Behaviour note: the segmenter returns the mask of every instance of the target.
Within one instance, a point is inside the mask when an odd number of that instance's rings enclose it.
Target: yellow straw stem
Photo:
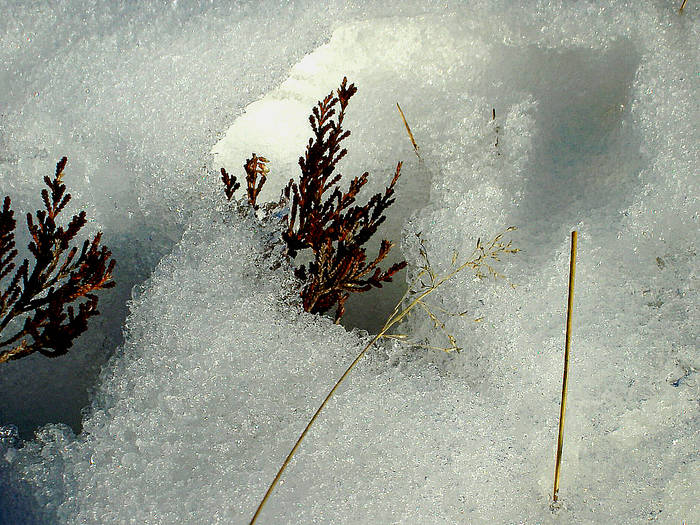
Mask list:
[[[560,470],[563,445],[563,435],[567,394],[568,376],[568,367],[570,351],[570,344],[573,304],[574,283],[576,259],[577,231],[573,231],[571,235],[571,245],[570,268],[566,327],[566,334],[564,366],[561,403],[560,408],[560,414],[556,461],[554,480],[553,501],[556,502],[558,497]]]
[[[403,121],[405,127],[415,151],[420,160],[419,148],[416,142],[402,110],[398,102],[396,103],[397,107]]]
[[[346,370],[327,395],[306,426],[280,468],[271,484],[269,486],[255,513],[250,522],[250,525],[255,523],[264,506],[281,477],[283,473],[310,429],[328,402],[334,394],[340,385],[373,344],[384,334],[380,332],[368,343]]]

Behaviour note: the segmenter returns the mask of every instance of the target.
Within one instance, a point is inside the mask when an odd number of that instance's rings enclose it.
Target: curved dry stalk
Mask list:
[[[426,308],[423,300],[460,272],[467,268],[475,270],[477,276],[483,276],[480,271],[481,266],[486,264],[485,260],[501,253],[515,253],[520,250],[511,247],[511,242],[505,244],[500,241],[504,233],[514,231],[516,227],[511,227],[497,236],[485,247],[479,239],[475,250],[471,258],[439,280],[427,262],[427,255],[423,247],[421,251],[426,263],[396,305],[393,311],[381,329],[360,352],[333,386],[307,424],[284,461],[259,504],[249,524],[254,525],[269,497],[309,431],[325,407],[339,387],[371,347],[381,338],[387,338],[401,341],[403,336],[396,336],[388,333],[390,329],[406,318],[417,305]],[[431,285],[423,288],[417,293],[414,288],[427,273],[431,278]],[[496,277],[501,276],[487,265],[490,274]],[[405,306],[404,302],[412,293],[415,294]]]

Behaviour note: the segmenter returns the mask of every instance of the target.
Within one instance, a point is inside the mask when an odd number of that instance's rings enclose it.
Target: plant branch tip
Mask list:
[[[384,192],[373,195],[364,206],[355,203],[370,174],[366,172],[352,179],[347,190],[340,189],[341,174],[336,173],[337,166],[348,152],[341,144],[351,133],[342,128],[346,110],[357,88],[344,77],[338,89],[327,96],[313,107],[308,120],[314,135],[308,140],[305,153],[298,161],[301,173],[298,181],[291,179],[286,186],[278,203],[272,203],[264,210],[267,215],[284,207],[281,216],[283,224],[281,239],[284,243],[287,258],[294,261],[301,252],[311,253],[312,261],[294,268],[295,277],[302,283],[300,294],[304,310],[313,313],[325,313],[335,307],[335,323],[339,322],[344,314],[346,301],[352,293],[364,292],[392,281],[394,275],[406,266],[406,261],[397,262],[384,271],[380,266],[394,246],[393,242],[382,239],[378,253],[374,259],[368,260],[365,245],[377,232],[379,227],[386,219],[385,212],[395,201],[395,187],[401,175],[402,162],[397,163],[394,174]],[[255,210],[259,208],[257,199],[269,173],[268,160],[253,153],[244,165],[247,187],[247,204]],[[241,184],[222,167],[221,176],[226,196],[229,202]]]
[[[4,291],[0,293],[0,335],[20,316],[33,312],[15,333],[0,340],[0,363],[21,358],[37,352],[48,357],[55,357],[65,354],[78,336],[87,329],[89,318],[100,313],[97,309],[98,297],[92,292],[116,286],[112,278],[115,263],[108,248],[100,245],[103,232],[98,232],[92,240],[85,240],[77,259],[78,249],[70,244],[87,221],[85,212],[74,215],[66,227],[56,225],[56,220],[71,198],[62,181],[68,158],[64,157],[57,163],[54,178],[43,177],[47,188],[40,191],[44,209],[25,215],[31,240],[28,247],[35,260],[32,270],[27,258],[18,267],[14,261],[19,252],[15,248],[14,234],[16,225],[9,195],[5,197],[0,215],[0,282],[15,271]],[[85,297],[85,302],[79,303],[77,313],[72,302]]]

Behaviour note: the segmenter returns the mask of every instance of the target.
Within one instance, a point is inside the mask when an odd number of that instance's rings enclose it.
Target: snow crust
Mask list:
[[[251,151],[271,159],[271,175],[263,197],[274,200],[292,175],[309,134],[307,112],[346,76],[360,88],[348,109],[349,153],[341,169],[347,178],[370,171],[368,194],[382,189],[398,160],[405,161],[399,196],[382,236],[398,241],[412,273],[420,262],[416,233],[420,232],[436,272],[448,271],[454,250],[466,258],[476,242],[517,224],[514,241],[523,251],[500,266],[510,282],[485,283],[463,274],[435,297],[440,308],[469,315],[447,318],[447,329],[465,349],[458,355],[386,343],[370,352],[322,415],[266,507],[260,523],[680,523],[700,514],[698,461],[697,246],[697,6],[688,6],[681,17],[663,1],[630,5],[478,2],[392,12],[376,5],[333,7],[330,25],[304,2],[278,10],[244,4],[225,13],[205,6],[165,8],[155,2],[130,25],[95,33],[91,44],[67,45],[48,63],[74,62],[81,72],[120,70],[136,107],[116,103],[118,88],[99,83],[98,112],[71,92],[60,111],[58,87],[72,77],[28,71],[32,79],[14,83],[4,76],[6,102],[17,111],[2,119],[2,190],[26,204],[57,154],[75,158],[76,206],[89,204],[98,224],[132,265],[123,278],[134,290],[120,345],[118,313],[94,332],[118,349],[102,370],[78,436],[64,424],[44,426],[33,440],[21,441],[5,427],[0,447],[0,523],[246,523],[286,454],[318,403],[367,340],[368,333],[300,312],[286,266],[273,271],[265,252],[275,229],[225,202],[217,176],[198,170],[217,134],[202,129],[230,127],[214,148],[211,166],[239,174]],[[569,232],[580,231],[569,397],[559,506],[550,508],[561,382]],[[346,325],[374,331],[405,286],[400,280],[388,294],[351,301]],[[0,373],[2,391],[43,398],[77,385],[61,375],[27,385],[27,364]],[[401,330],[435,346],[444,343],[430,323],[415,315]],[[19,90],[45,84],[53,99],[32,109]],[[394,104],[400,102],[420,147],[422,162],[415,156]],[[231,49],[219,46],[206,28],[242,32]],[[20,43],[25,34],[19,29],[2,56],[27,65]],[[144,34],[146,48],[121,57],[117,42]],[[0,425],[23,422],[16,415],[33,407],[20,399],[17,411],[0,410]],[[230,74],[228,87],[201,86],[196,64],[208,79]],[[94,8],[90,29],[123,15]],[[46,19],[34,11],[15,15],[22,22]],[[54,30],[37,49],[49,49],[58,39]],[[184,61],[158,55],[175,46]],[[254,64],[266,64],[262,78],[250,77]],[[94,136],[75,139],[80,122]],[[111,189],[109,165],[122,175]],[[149,111],[166,121],[155,124],[142,116]],[[107,307],[124,311],[125,296]],[[99,352],[93,339],[85,361]],[[6,35],[20,26],[4,21]]]

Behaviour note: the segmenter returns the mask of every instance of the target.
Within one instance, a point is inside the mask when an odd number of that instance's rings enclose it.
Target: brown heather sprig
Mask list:
[[[235,176],[230,176],[224,168],[222,167],[220,171],[222,176],[221,178],[224,184],[224,191],[229,201],[231,200],[236,190],[240,188],[240,184]]]
[[[344,313],[344,305],[351,292],[363,292],[391,281],[393,275],[406,266],[405,260],[383,271],[378,264],[385,259],[393,246],[393,242],[382,240],[377,258],[368,263],[364,246],[386,219],[384,212],[394,201],[394,187],[400,176],[402,163],[398,163],[394,175],[384,193],[374,194],[364,206],[354,205],[356,197],[369,178],[367,172],[352,180],[346,193],[337,186],[342,176],[334,173],[337,164],[348,152],[339,145],[351,134],[342,127],[348,102],[357,90],[353,83],[348,86],[345,77],[334,97],[332,92],[315,106],[309,119],[314,135],[309,141],[304,158],[300,156],[299,163],[302,173],[298,183],[291,179],[284,191],[284,195],[291,204],[286,230],[283,234],[290,256],[294,257],[299,250],[310,249],[315,257],[307,268],[303,265],[296,270],[296,275],[305,283],[301,293],[304,309],[310,312],[323,313],[337,305],[335,317],[337,323]],[[340,108],[335,121],[333,119],[338,103]]]
[[[269,161],[263,157],[259,157],[253,152],[252,157],[246,161],[244,168],[246,172],[247,192],[247,198],[249,203],[254,209],[258,210],[257,198],[265,182],[269,169],[266,165]],[[225,186],[224,191],[229,201],[231,200],[235,192],[241,186],[235,176],[230,176],[223,167],[221,168],[222,180]]]
[[[311,262],[296,269],[295,274],[303,283],[300,293],[304,309],[313,313],[324,313],[336,306],[335,321],[339,321],[343,314],[350,293],[367,291],[373,287],[381,288],[384,282],[390,282],[395,274],[406,266],[405,260],[384,270],[379,267],[394,245],[388,240],[382,240],[377,257],[368,263],[364,245],[369,241],[386,218],[384,212],[394,201],[394,189],[401,172],[401,161],[397,165],[393,177],[383,193],[374,194],[363,207],[355,204],[358,193],[367,182],[369,174],[365,172],[351,181],[348,190],[344,192],[337,186],[343,175],[334,173],[338,163],[348,152],[340,143],[351,134],[342,128],[348,102],[358,89],[344,78],[335,96],[332,92],[314,107],[309,119],[314,135],[309,140],[304,157],[299,158],[301,176],[298,183],[291,178],[283,192],[283,200],[291,205],[284,219],[286,225],[282,233],[289,257],[294,258],[303,250],[311,250],[314,258]],[[254,155],[245,164],[249,203],[257,210],[256,200],[267,176],[266,158]],[[222,179],[228,200],[241,185],[222,168]]]
[[[72,198],[62,181],[67,158],[63,157],[57,164],[54,180],[44,176],[44,181],[50,192],[43,188],[41,194],[45,209],[36,211],[36,218],[27,213],[27,224],[32,239],[27,248],[35,258],[34,269],[29,273],[29,260],[25,259],[16,270],[4,292],[0,292],[0,363],[19,358],[38,352],[48,357],[54,357],[65,354],[78,336],[86,330],[89,318],[97,314],[98,297],[90,292],[115,286],[112,275],[115,264],[107,247],[100,245],[101,231],[90,241],[85,241],[79,255],[77,247],[68,246],[87,221],[85,212],[74,215],[66,228],[56,225],[56,218]],[[10,208],[11,200],[7,195],[0,213],[0,284],[16,267],[14,260],[18,253],[15,247],[14,234],[16,223]],[[13,319],[34,311],[33,315],[27,316],[21,329],[7,336],[3,333]],[[79,304],[77,314],[71,303],[84,296],[88,300]]]

